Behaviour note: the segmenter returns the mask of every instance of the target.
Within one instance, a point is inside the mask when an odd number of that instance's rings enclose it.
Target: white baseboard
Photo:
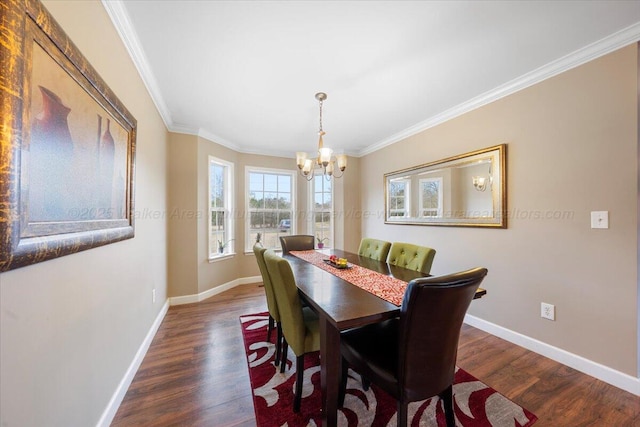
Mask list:
[[[216,295],[239,285],[262,282],[262,276],[253,276],[234,280],[196,295],[192,295],[168,298],[153,323],[140,346],[124,376],[120,382],[98,422],[96,427],[109,427],[133,379],[145,356],[152,341],[170,306],[198,302],[210,297]]]
[[[142,362],[151,343],[169,308],[169,301],[167,300],[161,309],[135,355],[130,365],[111,398],[107,406],[97,424],[97,427],[109,427],[114,418],[121,403],[138,369]]]
[[[172,306],[199,302],[240,285],[262,282],[262,276],[253,276],[251,277],[239,278],[208,290],[198,294],[189,295],[169,298],[169,304]]]
[[[492,323],[470,315],[465,315],[465,323],[566,365],[636,395],[640,396],[640,378],[636,378],[566,351]],[[201,293],[200,294],[170,298],[166,301],[149,330],[98,422],[96,427],[109,427],[152,341],[170,306],[198,302],[239,285],[261,282],[261,276],[254,276],[234,280]]]
[[[640,379],[613,369],[564,350],[481,319],[467,314],[465,317],[465,323],[544,356],[582,372],[640,397]]]
[[[239,285],[262,282],[262,276],[253,276],[234,280],[201,293],[200,294],[168,298],[153,323],[138,350],[124,376],[120,382],[102,415],[97,423],[97,427],[108,427],[111,423],[132,381],[144,358],[152,341],[170,306],[198,302],[210,297],[216,295]]]

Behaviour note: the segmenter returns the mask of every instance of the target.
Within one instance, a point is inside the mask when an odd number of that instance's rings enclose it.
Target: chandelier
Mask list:
[[[341,178],[344,174],[347,164],[347,157],[344,153],[334,157],[332,149],[323,145],[323,138],[324,132],[322,126],[322,113],[323,101],[327,99],[326,93],[319,92],[315,94],[315,98],[319,101],[319,137],[317,154],[317,158],[309,158],[306,152],[296,152],[296,161],[300,174],[305,177],[308,181],[312,180],[316,173],[322,173],[326,180],[330,180],[332,176],[336,178]],[[341,171],[340,175],[335,175],[336,167]]]

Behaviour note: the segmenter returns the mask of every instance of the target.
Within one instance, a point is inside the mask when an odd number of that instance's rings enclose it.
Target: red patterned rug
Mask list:
[[[293,411],[295,372],[295,358],[290,351],[287,369],[283,374],[273,364],[275,353],[275,330],[272,334],[272,342],[265,341],[268,319],[267,312],[240,317],[249,369],[257,427],[300,427],[321,425],[321,402],[319,352],[306,355],[301,411],[297,415]],[[491,427],[522,427],[534,425],[537,417],[478,380],[462,369],[457,369],[454,386],[456,426]],[[338,414],[338,426],[371,426],[390,427],[396,425],[396,401],[373,384],[366,392],[361,387],[360,376],[350,371],[344,407]],[[446,426],[444,412],[438,397],[412,403],[409,407],[410,426]]]

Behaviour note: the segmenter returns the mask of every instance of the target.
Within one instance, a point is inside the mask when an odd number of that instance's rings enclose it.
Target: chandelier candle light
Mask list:
[[[328,147],[324,147],[323,140],[324,133],[322,126],[322,111],[323,101],[327,99],[326,93],[319,92],[315,94],[315,98],[319,101],[319,136],[317,158],[308,158],[306,152],[296,152],[296,163],[301,174],[309,181],[314,177],[316,167],[322,170],[323,176],[329,181],[332,176],[336,178],[341,178],[344,174],[347,164],[347,157],[344,153],[332,158],[333,150]],[[334,174],[334,163],[337,163],[337,167],[342,174],[339,175]]]

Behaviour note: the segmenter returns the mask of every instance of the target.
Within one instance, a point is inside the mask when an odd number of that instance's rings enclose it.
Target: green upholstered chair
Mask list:
[[[277,331],[275,365],[277,366],[280,360],[282,343],[283,340],[279,314],[273,286],[264,259],[264,252],[267,250],[259,244],[255,244],[253,249],[260,271],[263,281],[266,297],[269,316],[269,323],[267,333],[267,341],[271,342],[271,334],[275,326]]]
[[[283,255],[286,255],[288,252],[293,251],[311,250],[315,249],[315,240],[314,236],[310,235],[292,235],[290,236],[281,236],[280,239],[282,250]]]
[[[390,249],[387,259],[387,264],[395,265],[409,269],[422,272],[426,274],[430,273],[431,267],[436,253],[435,249],[427,247],[415,245],[409,243],[393,242]]]
[[[391,245],[391,243],[386,241],[370,238],[363,238],[361,241],[358,252],[359,255],[365,257],[380,261],[386,261]]]
[[[298,290],[292,270],[287,260],[279,256],[272,250],[268,250],[263,254],[272,283],[278,307],[284,339],[281,366],[281,372],[284,372],[288,347],[290,347],[296,356],[296,383],[294,403],[294,412],[299,412],[300,408],[304,367],[304,354],[311,352],[318,351],[320,347],[319,323],[317,315],[308,307],[303,307],[299,296]]]

